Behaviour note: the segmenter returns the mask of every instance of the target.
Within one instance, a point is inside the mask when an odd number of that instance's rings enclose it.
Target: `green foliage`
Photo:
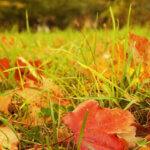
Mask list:
[[[50,117],[50,115],[51,111],[49,107],[48,108],[42,107],[41,106],[41,111],[45,117]]]

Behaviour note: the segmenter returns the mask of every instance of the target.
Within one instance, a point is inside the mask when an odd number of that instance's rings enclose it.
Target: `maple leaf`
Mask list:
[[[15,72],[15,79],[20,81],[20,74],[23,78],[24,73],[25,75],[25,70],[27,74],[27,72],[25,68],[18,68],[20,69],[16,69]],[[24,67],[27,65],[19,59],[16,59],[15,63],[15,67]]]
[[[42,70],[44,70],[44,67],[41,61],[40,60],[30,61],[29,62],[25,59],[22,57],[18,57],[15,61],[14,65],[16,66],[14,67],[20,67],[15,70],[15,76],[16,82],[20,83],[20,78],[21,78],[28,82],[28,80],[33,80],[35,85],[38,85],[38,80],[43,80],[42,75]],[[0,77],[2,81],[4,76],[6,78],[7,78],[9,73],[4,71],[10,68],[9,62],[11,62],[6,58],[2,58],[4,59],[0,59],[0,71],[2,72],[2,76],[0,73]],[[52,63],[48,62],[47,65],[49,65]],[[28,83],[25,83],[25,85],[26,87]]]
[[[33,68],[38,67],[36,68],[41,67],[38,69],[43,69],[43,65],[42,67],[41,64],[40,60],[30,61],[29,62],[22,57],[18,57],[15,62],[15,66],[18,67],[23,67],[25,68],[20,68],[15,70],[15,79],[19,81],[20,81],[20,74],[23,79],[25,77],[30,79],[36,81],[39,79],[40,79],[41,70],[40,72],[39,70],[37,71]]]
[[[3,80],[3,77],[7,78],[8,76],[8,72],[3,72],[11,67],[10,66],[9,63],[11,62],[6,58],[2,58],[4,59],[0,59],[0,71],[1,71],[3,75],[2,76],[0,75],[1,80]]]
[[[130,70],[132,70],[132,74],[134,71],[134,61],[135,59],[136,64],[138,64],[142,62],[141,70],[141,74],[140,79],[141,82],[148,78],[150,78],[150,71],[149,73],[150,67],[150,41],[145,37],[139,36],[132,33],[128,33],[130,34],[129,39],[129,43],[128,43],[130,50],[133,54],[134,59],[131,60],[131,68],[127,68]],[[123,44],[121,44],[121,40],[123,39],[120,39],[120,42],[116,42],[114,47],[114,51],[113,60],[114,69],[118,78],[121,79],[122,75],[124,60],[126,63],[127,59],[128,61],[129,53],[126,54],[126,58],[124,58],[125,56],[125,49]],[[110,49],[109,48],[109,53],[108,55],[109,57],[103,57],[106,55],[101,53],[96,62],[94,65],[91,65],[91,69],[92,68],[101,74],[106,78],[108,78],[111,76],[112,72],[112,67],[109,60],[108,60],[112,52],[112,45]],[[131,71],[126,72],[131,76],[130,72]],[[110,40],[109,42],[111,43]]]
[[[36,85],[38,83],[36,82],[42,79],[42,70],[44,70],[44,66],[40,60],[28,61],[22,57],[18,57],[15,62],[15,66],[17,67],[21,67],[15,70],[15,79],[18,81],[20,81],[20,74],[22,78],[26,80],[28,80],[29,79],[34,81]],[[49,62],[45,65],[50,65],[51,63]]]
[[[20,68],[15,70],[15,78],[19,83],[20,84],[20,75],[24,80],[25,78],[25,82],[20,87],[9,94],[5,96],[1,96],[0,99],[0,111],[4,112],[5,113],[13,113],[17,111],[21,105],[20,100],[26,101],[26,102],[30,107],[29,111],[31,120],[31,123],[36,125],[42,123],[41,119],[37,116],[37,113],[39,113],[41,109],[41,107],[47,107],[48,104],[47,104],[46,100],[48,96],[47,92],[45,92],[46,91],[50,91],[50,96],[51,100],[55,103],[62,104],[65,102],[60,100],[64,95],[64,94],[59,86],[54,83],[49,79],[45,78],[40,74],[42,73],[41,69],[45,69],[40,60],[31,61],[27,61],[22,57],[18,57],[15,62],[15,66]],[[4,71],[5,69],[9,69],[9,62],[7,58],[3,58],[5,59],[0,60],[1,66],[0,70]],[[17,104],[14,104],[13,100],[16,94],[20,97],[18,100]],[[7,77],[9,75],[5,73],[4,75]],[[66,105],[71,104],[66,101]],[[43,90],[41,93],[40,89],[44,89],[44,93]],[[36,70],[34,67],[38,68],[39,70]],[[38,79],[40,82],[39,84],[37,81]],[[20,106],[16,105],[20,104]],[[32,89],[35,88],[37,89]]]
[[[141,56],[144,56],[146,52],[150,45],[150,43],[146,37],[136,35],[130,32],[129,34],[130,38],[130,43],[132,47],[133,45]]]
[[[102,108],[99,106],[97,101],[91,100],[87,100],[79,105],[73,112],[71,112],[64,117],[63,116],[63,121],[68,127],[70,129],[75,133],[76,144],[77,144],[80,131],[82,126],[83,120],[86,110],[88,110],[88,115],[84,131],[83,139],[82,143],[83,147],[87,144],[83,144],[88,142],[89,147],[93,147],[93,149],[97,149],[96,144],[98,147],[103,146],[106,148],[104,150],[107,148],[112,150],[113,149],[123,149],[123,145],[122,143],[115,135],[121,136],[125,138],[128,142],[131,142],[132,137],[132,141],[135,136],[135,127],[131,126],[132,123],[134,123],[134,119],[133,115],[129,112],[128,111],[124,111],[118,108],[111,109],[107,108]],[[89,148],[88,147],[84,148],[81,148],[84,150]],[[130,134],[131,132],[130,138],[126,135]],[[113,147],[108,147],[108,145],[110,145]],[[116,142],[111,142],[114,141]]]
[[[37,73],[40,74],[43,72],[39,69],[44,69],[44,66],[43,66],[41,61],[40,60],[36,60],[34,61],[29,61],[30,64],[35,67],[38,68]]]
[[[100,130],[88,130],[84,133],[81,145],[81,150],[92,150],[90,149],[97,150],[123,150],[123,143],[115,136],[117,135],[112,134],[108,134],[104,132],[103,132]],[[79,133],[75,135],[75,142],[78,143],[79,135]]]
[[[150,67],[150,41],[145,37],[136,35],[132,33],[130,33],[130,41],[129,45],[132,52],[133,50],[135,60],[137,63],[142,62],[143,72],[141,74],[140,80],[142,81],[148,78],[150,78],[150,71],[149,73]]]

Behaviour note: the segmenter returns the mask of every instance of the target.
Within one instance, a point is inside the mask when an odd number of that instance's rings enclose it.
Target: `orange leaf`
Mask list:
[[[150,41],[145,37],[140,36],[130,33],[130,41],[129,45],[134,54],[135,61],[138,62],[136,63],[142,62],[143,71],[140,78],[141,80],[142,81],[148,78],[150,78],[150,71],[149,73],[150,67]]]
[[[140,55],[144,56],[144,55],[149,47],[150,45],[150,44],[147,38],[145,37],[139,36],[132,33],[128,33],[130,34],[130,43],[131,43],[133,47],[134,45],[137,51],[138,51]]]

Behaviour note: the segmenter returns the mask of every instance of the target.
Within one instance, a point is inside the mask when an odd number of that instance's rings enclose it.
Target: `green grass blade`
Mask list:
[[[5,134],[5,132],[0,129],[0,132],[6,137],[8,144],[8,146],[4,146],[0,144],[0,146],[5,148],[6,149],[10,149],[11,147],[10,141],[9,137]]]
[[[4,118],[0,116],[0,121],[1,121],[11,129],[16,136],[19,141],[20,141],[20,139],[17,133],[10,123],[5,119]]]
[[[107,79],[103,76],[93,69],[77,61],[79,65],[80,65],[84,68],[88,69],[89,70],[98,77],[104,82],[110,84],[110,85],[115,87],[122,92],[125,93],[125,91],[121,88],[109,80]]]
[[[111,59],[110,63],[111,61],[112,71],[113,71],[111,75],[112,82],[114,82],[114,74],[115,76],[114,72],[115,74],[114,60],[114,54],[115,48],[116,34],[116,26],[115,19],[112,8],[111,7],[109,8],[112,20],[113,26],[113,41],[112,48]],[[112,86],[113,96],[114,94],[114,87]]]
[[[80,148],[83,136],[84,133],[84,129],[85,127],[88,114],[88,110],[86,110],[85,115],[83,121],[83,122],[80,133],[79,140],[78,141],[77,150],[80,150]]]
[[[25,13],[26,13],[26,28],[28,33],[30,33],[29,20],[28,13],[27,9]]]
[[[50,111],[51,109],[51,111],[52,125],[54,138],[54,143],[58,142],[57,138],[57,134],[56,123],[54,115],[53,104],[52,106],[51,98],[49,101]],[[57,146],[56,147],[57,149]]]
[[[49,138],[50,137],[46,136],[46,142],[47,148],[48,150],[52,150],[51,146],[50,148]]]
[[[128,15],[127,25],[127,29],[129,32],[130,19],[132,7],[132,4],[130,4]]]

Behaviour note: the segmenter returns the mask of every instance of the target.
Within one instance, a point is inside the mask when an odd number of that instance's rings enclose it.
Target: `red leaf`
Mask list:
[[[44,66],[43,66],[41,61],[40,60],[36,60],[34,61],[29,61],[29,63],[37,69],[38,74],[41,74],[42,73],[41,69],[44,69]]]
[[[2,72],[6,79],[8,76],[8,72],[3,72],[6,70],[10,68],[9,61],[7,58],[2,58],[4,59],[0,59],[0,71],[2,71]],[[4,77],[0,76],[2,80],[4,79],[2,78]]]
[[[87,109],[88,109],[89,113],[87,114],[89,114],[87,118],[86,127],[89,124],[93,124],[91,123],[95,122],[95,117],[94,117],[96,113],[96,111],[99,109],[103,109],[101,108],[97,108],[100,106],[98,106],[96,101],[90,100],[91,101],[86,101],[79,105],[74,111],[69,113],[69,114],[64,117],[63,116],[63,121],[69,128],[70,129],[74,132],[77,133],[75,132],[80,132],[83,121],[84,116]]]
[[[35,67],[35,73],[37,73],[40,78],[41,73],[42,73],[41,69],[45,69],[44,68],[40,60],[30,61],[29,62],[23,61],[22,57],[18,57],[15,62],[15,66],[18,67],[27,67],[29,64],[33,67]],[[33,75],[33,74],[30,69],[31,68],[21,68],[17,69],[16,68],[15,75],[15,79],[19,81],[20,81],[20,79],[19,70],[20,70],[21,76],[23,79],[24,77],[32,80],[36,82],[37,82],[37,79],[35,75]]]
[[[82,144],[82,146],[84,142],[88,142],[84,139],[88,139],[88,141],[92,141],[91,143],[98,146],[103,146],[103,139],[105,142],[105,148],[107,148],[107,144],[112,146],[114,143],[114,147],[118,145],[119,149],[122,149],[123,145],[118,139],[118,138],[114,136],[117,134],[124,134],[128,133],[133,132],[133,127],[130,125],[134,122],[134,118],[133,116],[130,112],[126,111],[124,111],[118,108],[112,109],[106,108],[102,108],[99,106],[97,101],[91,100],[87,100],[79,105],[73,112],[71,112],[64,117],[63,116],[63,121],[75,134],[77,143],[78,135],[80,132],[82,126],[83,120],[86,110],[88,110],[88,115],[85,128],[84,133]],[[117,142],[112,142],[113,140]]]
[[[82,124],[85,112],[88,108],[89,113],[86,124],[87,129],[92,128],[96,128],[100,127],[103,132],[111,133],[115,133],[124,132],[130,131],[130,125],[134,122],[134,118],[132,114],[130,112],[121,110],[122,109],[116,108],[112,109],[106,108],[102,108],[99,106],[97,101],[91,100],[87,100],[79,105],[73,112],[71,112],[63,118],[64,123],[73,131],[75,132],[80,131]],[[75,122],[78,122],[78,124],[75,124]]]
[[[16,69],[15,72],[15,79],[20,81],[20,77],[19,72],[19,70],[22,78],[24,74],[29,72],[24,68],[18,68],[20,69]],[[15,67],[24,67],[27,65],[25,63],[20,60],[22,59],[16,59],[15,63]]]
[[[97,150],[123,150],[123,144],[115,135],[111,134],[107,134],[103,132],[99,129],[97,130],[87,130],[84,134],[81,145],[81,150],[92,150],[90,149]],[[75,134],[75,141],[77,145],[78,142],[79,134]]]
[[[36,60],[34,61],[29,61],[30,64],[34,67],[35,67],[35,69],[38,75],[40,76],[42,73],[41,69],[42,70],[44,70],[44,66],[42,64],[40,60]],[[28,76],[28,78],[34,81],[37,81],[36,77],[31,73],[29,73]]]

